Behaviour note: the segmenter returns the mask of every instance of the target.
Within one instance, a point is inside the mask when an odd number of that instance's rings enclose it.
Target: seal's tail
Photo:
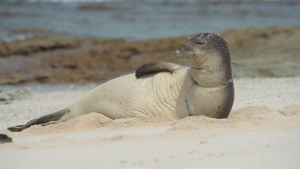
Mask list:
[[[57,112],[40,117],[41,118],[34,119],[28,122],[24,125],[20,125],[13,127],[8,127],[7,129],[13,132],[19,132],[25,129],[30,127],[30,126],[39,124],[40,125],[45,125],[59,123],[59,120],[67,113],[69,109],[67,108],[62,110],[61,110]]]

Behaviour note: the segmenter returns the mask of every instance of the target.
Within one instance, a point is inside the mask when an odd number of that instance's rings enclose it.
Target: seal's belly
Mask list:
[[[179,96],[179,92],[175,90],[175,84],[179,83],[180,78],[176,75],[165,72],[160,72],[162,73],[146,75],[138,79],[132,74],[120,77],[107,82],[101,85],[92,91],[73,105],[70,109],[77,114],[84,114],[92,112],[97,112],[107,116],[113,119],[136,117],[137,116],[169,116],[174,118],[178,118],[176,114],[177,102]]]
[[[113,119],[137,117],[138,116],[166,116],[178,119],[188,116],[187,108],[184,100],[188,90],[194,82],[192,78],[186,75],[186,69],[172,74],[164,72],[154,74],[146,75],[138,79],[132,74],[120,77],[107,82],[101,85],[70,107],[70,112],[65,119],[69,119],[92,112],[100,113]],[[204,115],[217,118],[227,117],[232,107],[234,94],[232,85],[228,85],[220,88],[203,88],[197,85],[195,85],[191,91],[187,94],[187,99],[193,115]]]
[[[178,91],[177,93],[171,90],[172,82],[175,78],[169,73],[164,72],[150,76],[146,76],[140,79],[136,79],[135,75],[130,75],[118,80],[122,84],[126,83],[128,85],[117,88],[117,84],[114,88],[118,89],[110,92],[113,92],[109,97],[105,96],[98,103],[102,104],[100,112],[105,115],[114,119],[141,116],[168,116],[175,117],[176,102],[178,98]]]

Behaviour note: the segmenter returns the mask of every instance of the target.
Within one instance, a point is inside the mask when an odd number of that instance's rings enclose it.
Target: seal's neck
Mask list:
[[[228,53],[225,57],[220,55],[216,53],[206,54],[201,60],[201,62],[191,63],[191,67],[190,72],[192,77],[200,86],[209,87],[216,87],[221,86],[227,83],[232,78],[231,65],[231,61],[229,51]]]

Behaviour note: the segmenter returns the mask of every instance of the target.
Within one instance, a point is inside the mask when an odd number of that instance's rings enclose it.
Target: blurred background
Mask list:
[[[185,43],[187,37],[199,32],[215,32],[221,34],[229,44],[232,60],[241,66],[241,71],[237,73],[237,68],[233,67],[234,78],[281,77],[300,76],[300,1],[252,0],[219,1],[213,0],[77,0],[0,0],[0,85],[9,85],[35,83],[48,83],[52,84],[73,83],[102,82],[118,76],[133,72],[141,65],[150,62],[161,61],[178,62],[174,57],[175,50]]]

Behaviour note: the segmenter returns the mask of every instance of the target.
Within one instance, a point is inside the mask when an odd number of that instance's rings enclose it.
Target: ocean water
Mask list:
[[[0,40],[5,41],[9,41],[15,39],[20,39],[35,35],[37,33],[26,33],[14,34],[10,32],[15,29],[40,29],[61,32],[58,36],[76,37],[93,36],[103,38],[124,38],[130,40],[143,40],[186,35],[202,32],[215,32],[233,28],[261,27],[278,26],[285,26],[300,25],[300,3],[267,2],[243,3],[241,1],[222,3],[212,3],[213,1],[190,0],[186,1],[172,0],[120,0],[116,1],[86,0],[30,0],[26,1],[22,0],[0,0]],[[96,3],[100,3],[106,7],[119,8],[115,10],[79,10],[78,6],[88,3]],[[50,34],[43,32],[39,34]]]

